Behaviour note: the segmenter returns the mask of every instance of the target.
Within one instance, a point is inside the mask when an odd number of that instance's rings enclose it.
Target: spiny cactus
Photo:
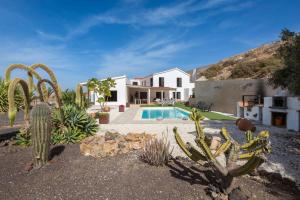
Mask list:
[[[44,64],[38,63],[39,64],[34,64],[29,67],[30,68],[34,70],[38,69],[39,68],[43,69],[49,76],[51,81],[52,82],[54,87],[52,88],[56,88],[57,92],[56,95],[58,95],[61,99],[61,91],[57,81],[57,79],[54,73],[48,66]],[[29,77],[29,84],[33,83],[33,78],[31,73],[30,72],[28,73]]]
[[[25,66],[27,65],[19,64],[12,64],[6,69],[5,74],[5,81],[8,85],[9,84],[11,76],[11,72],[16,69],[21,69],[26,71],[30,74],[34,76],[37,80],[41,80],[42,78],[38,73],[29,67]],[[39,97],[42,98],[45,100],[47,100],[48,96],[47,91],[47,89],[45,85],[42,85],[42,89],[43,93],[42,93],[43,95]],[[29,88],[29,93],[32,93],[34,91],[34,87],[33,80],[29,78],[28,82]]]
[[[51,128],[52,124],[51,119],[51,112],[49,107],[46,103],[42,103],[37,105],[32,109],[30,118],[30,122],[32,137],[33,152],[34,164],[35,168],[39,168],[46,164],[49,158],[49,152],[51,136]]]
[[[24,97],[25,106],[24,113],[24,120],[27,121],[29,120],[29,112],[30,102],[29,91],[27,83],[23,79],[17,78],[10,82],[8,89],[8,105],[9,103],[8,115],[11,127],[13,124],[14,123],[17,111],[17,109],[15,105],[15,98],[14,100],[15,95],[15,91],[17,88],[18,84],[20,84],[23,91]]]
[[[247,133],[247,142],[241,145],[231,137],[229,133],[226,128],[222,128],[220,132],[221,136],[225,142],[220,145],[215,148],[217,149],[212,149],[212,145],[213,141],[205,134],[201,125],[199,121],[203,118],[199,112],[194,108],[189,118],[195,122],[196,131],[197,135],[195,139],[195,142],[201,151],[200,151],[191,144],[183,141],[178,132],[176,126],[173,130],[175,137],[176,141],[183,151],[189,158],[198,163],[202,165],[206,163],[210,164],[217,172],[222,175],[222,180],[224,180],[224,184],[222,185],[224,192],[228,192],[232,189],[231,185],[234,177],[235,177],[250,173],[253,170],[261,165],[265,160],[264,154],[265,154],[270,152],[270,147],[268,139],[269,135],[268,131],[261,131],[257,137],[250,136],[250,133]],[[226,166],[222,165],[217,158],[217,157],[223,153],[226,158]],[[247,162],[241,166],[237,166],[235,162],[239,159],[247,159]]]
[[[80,84],[78,84],[76,88],[76,96],[75,103],[80,107],[84,107],[84,99],[82,85]]]
[[[42,92],[41,88],[41,84],[46,83],[47,83],[52,87],[55,94],[59,110],[60,110],[60,113],[63,120],[64,118],[64,114],[62,108],[62,102],[60,97],[59,92],[55,86],[50,80],[46,79],[41,79],[43,80],[39,80],[37,84],[37,86],[40,97]]]

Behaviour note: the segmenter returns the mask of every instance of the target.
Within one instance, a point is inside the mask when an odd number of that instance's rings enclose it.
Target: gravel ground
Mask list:
[[[138,159],[137,152],[101,159],[96,159],[80,155],[78,145],[68,145],[66,146],[57,146],[52,149],[52,159],[49,164],[39,170],[25,171],[24,169],[31,159],[31,148],[7,147],[0,147],[0,199],[21,199],[25,200],[40,199],[70,199],[74,200],[79,199],[120,199],[124,200],[135,199],[170,199],[174,200],[178,199],[182,200],[211,199],[206,194],[204,190],[207,186],[208,182],[204,175],[204,169],[189,162],[175,160],[165,167],[156,167],[150,166],[142,162]],[[239,177],[236,182],[241,186],[243,192],[251,199],[281,199],[290,200],[299,198],[299,192],[297,193],[296,188],[281,182],[283,180],[271,181],[257,177],[253,178]]]
[[[270,131],[270,139],[272,147],[272,152],[268,156],[268,161],[262,165],[260,169],[269,172],[279,173],[282,177],[288,178],[296,182],[300,190],[300,133],[289,131],[285,129],[273,127],[257,124],[257,133],[262,130],[266,130]],[[185,156],[181,149],[178,146],[174,138],[172,129],[176,126],[183,139],[194,144],[195,132],[194,124],[155,124],[111,124],[101,125],[101,129],[97,134],[104,134],[108,130],[114,130],[119,132],[122,134],[126,134],[130,132],[138,133],[142,133],[144,132],[161,136],[162,131],[163,132],[168,135],[168,138],[173,149],[173,156]],[[236,128],[235,122],[217,121],[212,121],[208,120],[202,122],[205,132],[214,135],[219,135],[220,127],[226,127],[234,138],[241,143],[244,141],[244,134]]]

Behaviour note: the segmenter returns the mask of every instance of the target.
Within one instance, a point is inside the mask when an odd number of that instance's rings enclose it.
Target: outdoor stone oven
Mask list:
[[[275,97],[265,97],[264,99],[263,116],[263,124],[281,127],[289,129],[289,130],[300,131],[300,97],[273,96]]]

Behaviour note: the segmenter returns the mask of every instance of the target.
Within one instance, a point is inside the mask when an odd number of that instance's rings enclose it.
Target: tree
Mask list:
[[[284,65],[283,68],[278,70],[273,73],[271,78],[270,79],[271,84],[275,87],[280,87],[288,89],[288,90],[296,95],[300,95],[300,33],[292,32],[287,29],[283,29],[280,35],[282,43],[281,47],[277,50],[277,54],[282,60]]]
[[[102,111],[105,107],[109,97],[111,97],[111,93],[110,89],[116,85],[115,80],[111,79],[112,78],[107,78],[107,79],[100,81],[98,85],[98,92],[100,96],[97,101],[100,104]]]
[[[99,97],[97,101],[100,105],[101,109],[103,110],[109,97],[111,97],[111,91],[110,91],[112,87],[115,87],[116,83],[114,82],[116,81],[111,78],[108,78],[104,80],[97,80],[96,78],[92,78],[88,80],[87,86],[89,91],[93,91],[97,93],[98,93]]]

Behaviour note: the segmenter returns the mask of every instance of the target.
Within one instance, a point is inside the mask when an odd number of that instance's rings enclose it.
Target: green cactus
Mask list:
[[[30,125],[32,136],[33,154],[34,162],[34,166],[35,168],[39,168],[41,167],[47,163],[49,158],[49,150],[50,146],[52,122],[51,121],[51,112],[49,107],[46,103],[42,103],[37,105],[32,109],[30,119]]]
[[[49,76],[51,81],[56,89],[58,93],[57,93],[60,98],[61,98],[61,91],[57,81],[57,79],[54,73],[48,66],[44,64],[38,63],[39,64],[34,64],[29,67],[31,69],[35,70],[39,68],[43,69]],[[31,73],[30,72],[28,73],[29,77],[29,84],[32,84],[33,82],[33,78]]]
[[[30,74],[34,76],[37,80],[41,80],[42,78],[38,73],[29,67],[25,66],[27,65],[19,64],[12,64],[6,69],[5,74],[5,81],[8,85],[9,84],[11,76],[11,72],[16,69],[21,69],[26,71]],[[43,95],[39,97],[42,99],[47,100],[48,96],[47,91],[47,89],[45,85],[42,86]],[[34,89],[34,87],[33,80],[29,78],[28,82],[29,88],[29,93],[33,93]]]
[[[194,121],[197,135],[195,139],[195,142],[201,151],[198,150],[189,143],[185,143],[180,136],[178,132],[176,126],[173,130],[175,137],[176,142],[186,155],[191,159],[196,162],[200,164],[209,163],[216,170],[222,175],[222,180],[224,180],[224,184],[222,185],[224,192],[230,192],[232,188],[232,182],[235,177],[250,173],[253,170],[262,164],[265,160],[264,154],[268,153],[270,152],[269,141],[268,142],[269,132],[267,131],[261,131],[257,137],[253,137],[251,133],[246,134],[247,138],[246,137],[247,143],[241,145],[231,137],[228,131],[224,128],[221,129],[220,133],[225,142],[223,143],[214,151],[210,150],[211,140],[205,134],[200,122],[203,118],[199,112],[194,108],[189,118]],[[218,161],[217,156],[223,153],[226,155],[226,166],[224,166]],[[237,166],[235,162],[239,159],[248,159],[246,163],[241,166]]]
[[[59,110],[60,110],[60,113],[63,120],[64,118],[64,114],[62,108],[62,101],[60,97],[59,92],[57,87],[55,87],[54,82],[53,84],[50,80],[46,79],[41,79],[43,80],[39,80],[37,84],[38,91],[40,96],[41,96],[42,92],[42,85],[43,83],[47,83],[52,87],[55,94]],[[43,99],[42,102],[44,102]]]
[[[17,78],[14,79],[14,80],[10,82],[8,89],[8,105],[9,103],[8,115],[11,127],[12,126],[13,126],[15,119],[17,111],[17,109],[15,105],[15,101],[14,99],[15,95],[15,91],[17,88],[18,84],[20,84],[23,91],[24,97],[24,99],[23,97],[25,104],[24,102],[25,107],[24,112],[24,119],[25,121],[29,121],[29,114],[30,100],[29,91],[27,83],[23,79]]]
[[[80,107],[84,107],[84,102],[83,89],[81,84],[78,84],[76,88],[76,97],[75,101],[76,105],[78,105]]]

